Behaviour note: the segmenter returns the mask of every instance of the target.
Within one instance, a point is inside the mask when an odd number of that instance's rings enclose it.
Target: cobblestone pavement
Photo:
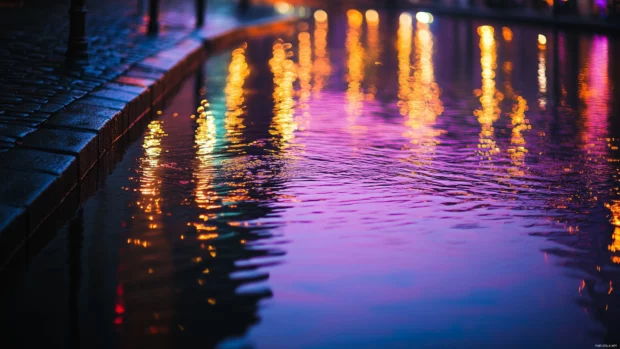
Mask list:
[[[12,260],[19,264],[36,253],[36,246],[43,247],[46,234],[40,231],[56,229],[63,212],[74,212],[87,197],[96,191],[99,171],[91,171],[99,161],[134,124],[153,115],[154,111],[185,77],[199,67],[207,54],[205,47],[224,46],[247,35],[251,29],[281,30],[297,17],[277,15],[271,7],[254,6],[242,15],[238,15],[235,3],[227,0],[210,0],[205,27],[195,31],[195,0],[161,0],[160,33],[156,36],[146,35],[146,17],[137,15],[138,2],[122,0],[87,1],[91,6],[88,13],[89,63],[82,67],[68,67],[65,62],[69,0],[0,0],[0,179],[0,273]],[[6,8],[17,2],[21,7]]]
[[[18,140],[35,129],[53,113],[80,98],[95,88],[116,78],[133,64],[179,42],[191,33],[195,23],[194,0],[161,0],[161,23],[163,28],[158,36],[154,37],[145,34],[146,16],[137,16],[138,4],[136,0],[87,1],[87,29],[89,41],[89,64],[80,70],[68,69],[65,64],[65,53],[67,48],[69,0],[0,0],[0,152],[5,152],[14,147]],[[232,11],[231,6],[221,6],[226,2],[219,0],[210,0],[208,17],[213,14],[221,16]],[[9,7],[16,4],[20,7]]]

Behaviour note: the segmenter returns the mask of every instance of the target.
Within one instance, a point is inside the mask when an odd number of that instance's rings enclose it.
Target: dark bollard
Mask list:
[[[238,7],[238,9],[239,13],[244,14],[249,10],[250,4],[250,0],[239,0]]]
[[[87,11],[85,5],[85,0],[72,0],[71,3],[69,12],[70,16],[70,23],[68,44],[67,57],[68,64],[84,64],[88,62],[88,41],[86,35],[86,21],[85,17]]]
[[[204,26],[204,21],[206,6],[206,0],[196,0],[196,28],[200,28]]]
[[[149,7],[149,16],[148,33],[151,34],[157,34],[159,30],[159,24],[158,20],[159,12],[159,0],[150,0]]]

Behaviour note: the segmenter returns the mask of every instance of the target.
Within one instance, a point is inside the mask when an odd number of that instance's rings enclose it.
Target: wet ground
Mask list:
[[[620,309],[617,286],[620,281],[619,98],[620,67],[612,58],[620,52],[620,42],[611,37],[437,17],[423,15],[350,11],[313,14],[285,35],[253,38],[209,59],[197,75],[188,79],[170,105],[144,127],[144,133],[122,152],[122,160],[102,182],[99,190],[33,262],[25,278],[4,289],[2,334],[32,348],[44,339],[46,347],[125,348],[155,347],[287,348],[536,347],[584,348],[604,343],[618,344]]]

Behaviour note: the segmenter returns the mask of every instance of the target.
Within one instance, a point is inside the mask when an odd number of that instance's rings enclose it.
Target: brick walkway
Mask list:
[[[90,63],[82,71],[68,70],[64,65],[68,30],[68,16],[69,0],[26,0],[23,8],[3,8],[0,12],[0,153],[14,147],[17,140],[32,131],[53,113],[108,81],[113,80],[133,64],[147,57],[172,46],[188,36],[192,31],[194,19],[194,0],[161,0],[162,24],[164,28],[158,37],[145,36],[145,19],[137,16],[137,2],[124,0],[88,1],[88,27]],[[216,8],[217,1],[210,0],[210,9]],[[219,16],[228,9],[218,6]]]
[[[88,14],[89,64],[81,69],[68,68],[65,63],[69,0],[23,0],[25,7],[0,10],[0,179],[0,272],[8,261],[28,256],[32,238],[44,222],[55,221],[51,214],[60,211],[74,212],[88,193],[82,187],[91,180],[87,176],[97,162],[130,127],[141,118],[151,116],[162,101],[184,78],[198,67],[206,56],[204,45],[225,45],[246,35],[248,28],[279,29],[281,24],[291,21],[295,17],[275,15],[272,7],[255,7],[243,17],[237,17],[235,3],[227,0],[210,0],[206,23],[202,30],[195,31],[194,0],[161,0],[160,33],[156,36],[147,36],[145,19],[136,15],[137,1],[117,0],[93,1]],[[16,0],[0,0],[0,7],[4,4]]]

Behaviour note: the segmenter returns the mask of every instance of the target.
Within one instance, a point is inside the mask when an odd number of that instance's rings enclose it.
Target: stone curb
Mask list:
[[[287,26],[298,19],[293,16],[274,16],[213,33],[198,31],[172,48],[162,51],[134,65],[113,82],[109,82],[54,114],[37,129],[23,136],[11,152],[3,153],[0,159],[0,177],[4,178],[0,183],[0,271],[13,262],[26,261],[32,249],[28,247],[29,242],[50,220],[58,220],[57,210],[74,212],[95,190],[85,189],[81,186],[97,188],[91,182],[98,177],[89,175],[92,169],[112,146],[138,122],[147,117],[151,117],[162,104],[165,97],[176,89],[184,78],[199,68],[207,57],[208,51],[234,43],[249,33],[254,34],[262,30],[271,31]],[[54,226],[61,227],[56,221]],[[80,191],[88,191],[86,195]]]

